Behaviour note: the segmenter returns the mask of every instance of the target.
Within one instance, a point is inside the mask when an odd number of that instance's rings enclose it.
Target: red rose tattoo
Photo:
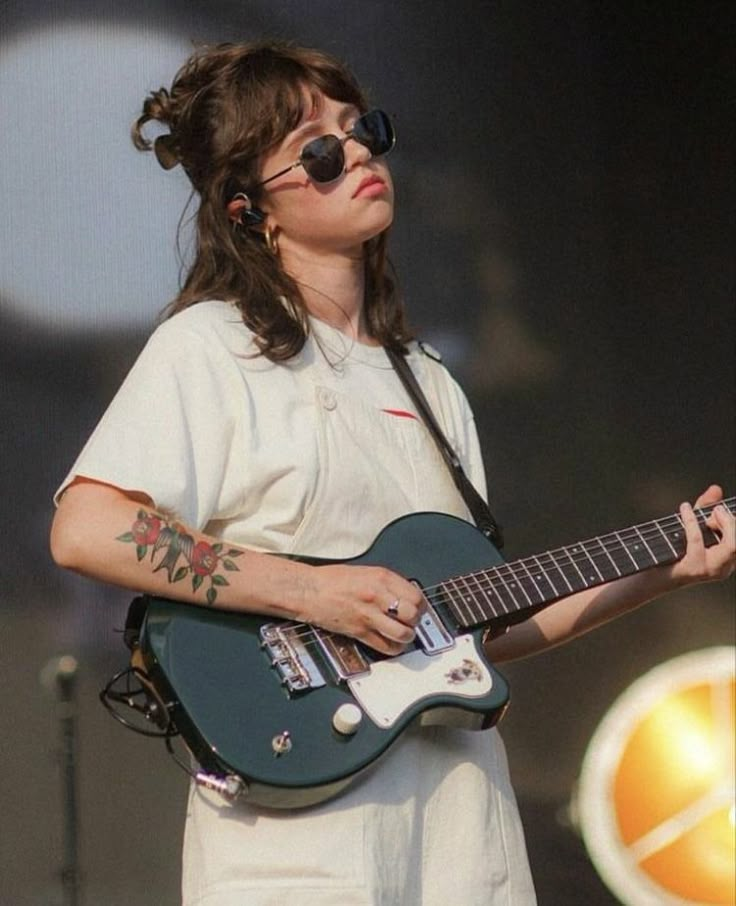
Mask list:
[[[206,542],[201,541],[195,544],[192,552],[191,563],[192,569],[197,575],[204,576],[211,575],[216,569],[218,562],[218,556],[214,549]]]
[[[159,535],[161,528],[161,519],[155,516],[150,515],[143,518],[137,519],[133,524],[131,531],[134,540],[137,545],[142,545],[146,546],[155,542]]]
[[[153,571],[165,570],[171,583],[182,581],[187,577],[191,577],[192,591],[197,592],[206,580],[209,585],[206,594],[207,603],[213,606],[217,597],[217,588],[229,585],[227,579],[217,570],[239,571],[234,559],[241,555],[242,551],[231,548],[226,549],[222,543],[210,544],[204,541],[195,542],[179,523],[169,524],[162,516],[140,509],[130,531],[116,538],[122,542],[135,544],[137,560],[142,562],[150,554],[150,561],[153,565]]]

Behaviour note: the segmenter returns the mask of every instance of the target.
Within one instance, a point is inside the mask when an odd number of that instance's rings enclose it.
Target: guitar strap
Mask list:
[[[503,547],[503,538],[502,529],[493,516],[488,506],[468,478],[456,454],[441,429],[419,384],[403,354],[389,348],[384,347],[391,363],[416,406],[437,446],[450,472],[454,482],[465,502],[478,528],[499,549]]]

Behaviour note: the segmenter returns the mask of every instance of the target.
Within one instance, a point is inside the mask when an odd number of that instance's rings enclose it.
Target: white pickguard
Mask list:
[[[447,693],[459,698],[477,698],[488,694],[492,687],[492,674],[477,651],[474,635],[458,636],[452,648],[430,655],[421,650],[415,650],[400,656],[372,663],[370,673],[348,680],[348,685],[355,699],[374,723],[383,728],[391,727],[405,711],[423,699]]]

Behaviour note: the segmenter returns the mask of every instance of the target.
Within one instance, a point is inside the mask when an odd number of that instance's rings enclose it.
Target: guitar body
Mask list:
[[[482,646],[483,629],[459,629],[436,590],[448,577],[468,574],[503,562],[495,547],[472,525],[449,515],[422,513],[402,517],[385,528],[367,552],[347,562],[354,565],[383,565],[420,584],[431,601],[436,623],[427,646],[420,645],[394,658],[382,658],[343,638],[363,659],[363,669],[337,671],[321,645],[310,642],[302,647],[301,638],[314,630],[305,624],[294,634],[296,660],[305,662],[310,681],[306,688],[291,688],[278,664],[281,643],[264,644],[264,625],[269,636],[296,626],[287,622],[150,598],[140,637],[140,647],[147,674],[186,743],[205,770],[220,776],[233,774],[245,781],[248,801],[272,807],[292,807],[312,804],[333,796],[374,763],[413,721],[449,723],[478,729],[494,725],[508,701],[508,685],[486,660]],[[332,561],[303,558],[314,565]]]
[[[367,552],[343,563],[384,566],[419,584],[428,603],[418,625],[414,645],[399,656],[384,658],[353,640],[304,624],[202,608],[157,598],[136,599],[147,607],[142,622],[131,611],[130,628],[136,672],[142,662],[149,709],[144,712],[168,732],[178,730],[203,769],[197,780],[231,799],[245,791],[250,801],[272,807],[294,807],[314,804],[336,794],[375,762],[412,722],[452,724],[480,730],[496,723],[509,700],[507,684],[485,658],[482,641],[487,627],[506,628],[565,597],[682,558],[686,549],[686,530],[678,513],[511,562],[504,562],[495,547],[473,526],[448,514],[422,513],[402,517],[385,527]],[[707,524],[716,503],[694,510],[706,547],[716,543],[719,537]],[[719,504],[736,513],[736,497]],[[296,557],[315,566],[333,561]],[[123,692],[115,700],[130,703]]]

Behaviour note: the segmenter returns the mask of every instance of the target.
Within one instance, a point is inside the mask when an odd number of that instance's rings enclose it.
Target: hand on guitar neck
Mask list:
[[[585,633],[670,591],[691,584],[725,579],[732,574],[736,565],[736,523],[732,509],[722,503],[723,492],[720,486],[712,485],[695,501],[695,509],[688,503],[680,504],[679,519],[684,530],[686,546],[684,556],[656,568],[644,570],[583,591],[561,600],[487,644],[488,656],[496,662],[528,656],[570,640]],[[703,510],[710,511],[699,518],[695,510]]]

